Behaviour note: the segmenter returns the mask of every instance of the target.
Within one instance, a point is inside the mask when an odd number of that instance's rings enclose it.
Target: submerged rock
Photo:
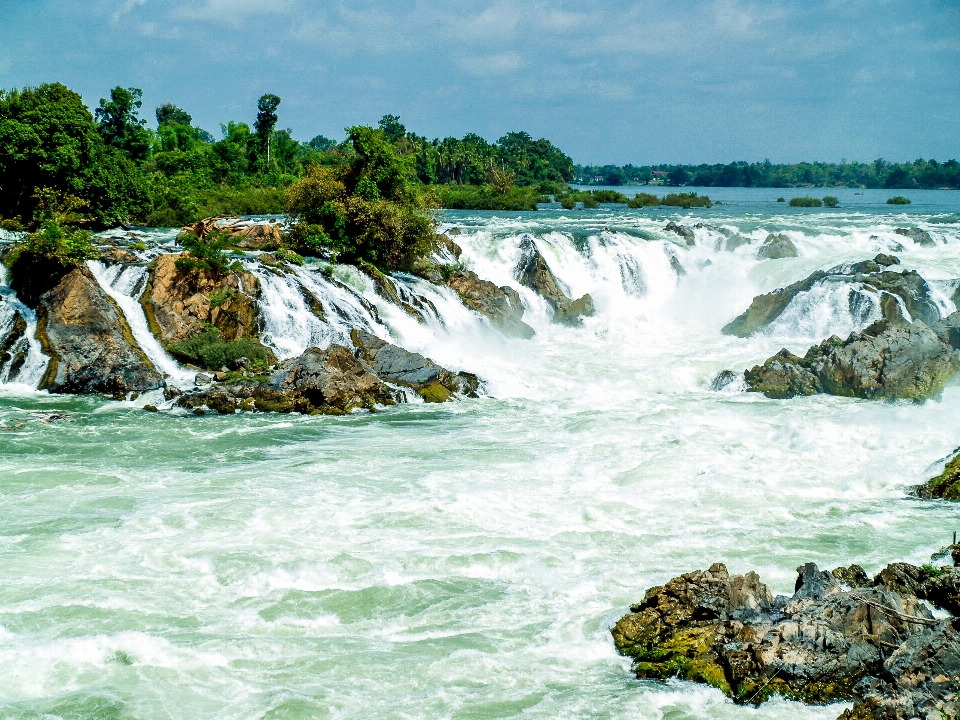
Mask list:
[[[783,233],[775,235],[771,232],[758,250],[757,255],[757,259],[777,259],[797,257],[798,255],[797,249],[791,239]]]
[[[695,246],[695,232],[690,228],[671,221],[664,227],[664,231],[676,233],[678,235],[684,240],[687,246]]]
[[[395,402],[389,388],[346,348],[340,345],[331,345],[326,351],[311,347],[300,356],[283,362],[269,375],[212,385],[177,397],[175,405],[188,409],[207,408],[222,414],[232,414],[239,409],[281,413],[298,412],[305,414],[342,414],[357,409],[373,409],[378,405],[389,405]]]
[[[750,391],[761,392],[772,398],[783,398],[820,393],[872,399],[905,399],[920,401],[937,396],[960,368],[960,353],[942,342],[938,336],[922,322],[905,325],[896,325],[880,320],[859,333],[853,333],[845,340],[834,337],[810,348],[802,359],[783,349],[764,363],[744,372],[744,378]]]
[[[864,303],[876,304],[876,300],[864,292],[870,292],[880,299],[876,309],[883,318],[894,323],[906,322],[900,302],[913,320],[920,319],[929,326],[941,320],[938,308],[933,301],[930,287],[916,271],[893,272],[886,268],[899,263],[899,259],[894,256],[879,254],[872,260],[837,266],[828,270],[818,270],[804,279],[769,293],[755,297],[747,310],[721,329],[724,334],[746,337],[769,325],[779,317],[797,296],[825,283],[848,283],[853,288],[850,297],[851,313]]]
[[[952,606],[944,587],[952,588],[960,569],[944,568],[932,573],[916,567],[916,592],[888,581],[895,573],[882,573],[866,588],[855,570],[853,589],[844,591],[835,576],[849,577],[853,566],[826,573],[811,562],[799,568],[794,596],[774,596],[754,572],[732,577],[720,562],[706,570],[685,574],[646,592],[644,600],[618,621],[611,631],[618,651],[633,658],[637,678],[667,679],[674,677],[715,686],[737,702],[758,704],[777,694],[813,705],[853,701],[854,708],[841,714],[846,720],[928,718],[941,711],[954,718],[959,710],[953,677],[960,672],[960,623],[955,619],[936,620],[920,601],[921,597],[948,609]]]
[[[520,244],[520,256],[516,269],[515,276],[521,284],[533,290],[543,297],[554,310],[554,321],[562,324],[575,326],[582,324],[582,317],[592,316],[595,311],[592,298],[588,293],[576,300],[571,300],[561,288],[559,281],[555,277],[531,236],[525,235]]]
[[[519,294],[508,286],[498,287],[493,283],[479,278],[474,272],[460,269],[452,273],[447,283],[460,297],[465,305],[488,318],[494,326],[506,335],[527,339],[535,335],[534,329],[522,321],[524,310]]]
[[[362,330],[354,329],[351,333],[351,339],[357,350],[356,355],[372,372],[384,380],[414,389],[426,402],[443,402],[459,395],[476,398],[480,380],[471,373],[453,373],[419,354],[410,352]]]
[[[45,353],[52,358],[39,388],[57,393],[80,394],[100,393],[116,397],[157,389],[163,386],[163,378],[138,347],[124,318],[87,268],[82,266],[71,271],[52,289],[40,297],[37,309],[39,320],[37,334]]]
[[[918,245],[927,247],[936,245],[936,243],[928,232],[916,227],[898,228],[894,230],[895,233],[908,238]]]

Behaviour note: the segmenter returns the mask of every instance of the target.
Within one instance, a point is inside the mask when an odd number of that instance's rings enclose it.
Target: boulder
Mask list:
[[[770,232],[756,254],[758,259],[778,259],[795,257],[799,256],[797,250],[791,239],[783,233],[775,235]]]
[[[593,315],[595,311],[591,295],[587,294],[576,300],[571,300],[564,291],[536,246],[534,239],[529,235],[525,235],[520,242],[520,256],[514,275],[520,283],[541,295],[554,310],[554,321],[565,325],[581,325],[582,317]]]
[[[812,562],[799,568],[794,595],[775,597],[754,572],[732,576],[719,562],[706,571],[688,573],[647,591],[643,601],[617,622],[611,631],[618,651],[632,658],[637,677],[663,680],[674,677],[715,686],[738,703],[757,704],[777,695],[812,704],[853,701],[854,707],[839,716],[848,720],[925,718],[942,709],[955,717],[955,686],[947,676],[960,673],[960,638],[953,619],[936,620],[915,594],[880,584],[843,590],[833,573],[821,572]],[[944,579],[936,588],[951,587],[952,579]]]
[[[695,232],[690,228],[671,221],[664,227],[664,231],[676,233],[678,235],[682,238],[687,246],[695,246]]]
[[[936,243],[928,232],[916,227],[898,228],[893,231],[897,234],[908,238],[918,245],[928,247],[937,245]]]
[[[239,218],[233,218],[226,216],[217,216],[203,219],[195,223],[187,225],[181,228],[181,233],[191,233],[202,239],[212,232],[216,231],[230,234],[230,243],[235,247],[252,250],[270,250],[278,248],[282,241],[281,225],[268,222],[256,222]]]
[[[51,361],[39,387],[57,393],[82,394],[96,393],[119,397],[163,387],[163,378],[138,347],[122,314],[84,265],[66,274],[55,287],[40,297],[37,312],[39,318],[37,336]]]
[[[460,269],[452,273],[447,283],[460,297],[465,305],[489,319],[494,326],[506,335],[526,339],[533,337],[535,333],[533,329],[522,321],[524,310],[519,294],[508,286],[498,287],[493,283],[479,278],[474,272]]]
[[[833,337],[809,349],[803,359],[783,350],[763,363],[745,372],[744,377],[750,391],[761,392],[772,398],[784,398],[821,392],[836,395],[874,399],[905,399],[919,401],[938,396],[960,367],[960,353],[942,342],[932,330],[920,321],[907,325],[894,325],[886,321],[878,321],[859,333],[853,333],[845,340]]]
[[[419,354],[410,352],[362,330],[354,329],[351,333],[351,339],[356,349],[356,355],[369,370],[383,380],[413,389],[427,402],[442,402],[460,395],[476,398],[479,382],[477,376],[470,373],[453,373]]]
[[[298,412],[305,414],[343,414],[356,409],[374,409],[379,405],[393,405],[395,400],[388,387],[346,348],[340,345],[331,345],[326,351],[311,347],[300,356],[283,362],[268,376],[256,376],[212,385],[178,396],[175,401],[176,405],[188,409],[200,409],[205,407],[222,414],[232,414],[239,409],[281,413]]]
[[[849,299],[852,313],[860,303],[876,303],[873,297],[880,296],[879,312],[883,318],[895,324],[906,322],[900,302],[914,320],[919,319],[931,327],[941,319],[938,307],[933,301],[930,287],[916,271],[893,272],[886,268],[899,263],[899,258],[881,253],[872,260],[837,266],[829,269],[816,271],[804,279],[769,293],[755,297],[747,310],[721,329],[724,334],[746,337],[767,326],[777,319],[797,296],[827,283],[848,283],[853,289]],[[875,294],[868,297],[866,290]]]

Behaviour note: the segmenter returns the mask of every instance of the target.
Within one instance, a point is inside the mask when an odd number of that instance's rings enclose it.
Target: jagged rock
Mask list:
[[[758,250],[757,255],[757,259],[778,259],[795,257],[799,256],[797,250],[791,239],[783,233],[775,235],[771,232]]]
[[[37,335],[51,361],[39,388],[57,393],[81,394],[96,393],[119,397],[163,387],[163,378],[139,349],[123,316],[86,267],[82,266],[71,271],[52,289],[40,297],[37,309],[39,319]]]
[[[175,267],[179,254],[160,255],[152,264],[149,282],[141,300],[153,331],[164,344],[169,345],[199,334],[209,325],[216,327],[226,341],[244,337],[256,339],[258,335],[258,313],[257,300],[260,294],[260,282],[253,274],[229,270],[222,277],[206,271],[182,272]]]
[[[894,232],[899,235],[909,238],[915,243],[921,246],[935,246],[936,243],[928,232],[916,227],[908,228],[897,228]]]
[[[762,392],[770,398],[784,398],[821,392],[829,394],[872,399],[906,399],[918,401],[937,396],[960,368],[960,354],[940,340],[934,332],[920,321],[907,325],[895,325],[880,320],[859,333],[853,333],[845,340],[834,337],[810,348],[802,359],[783,349],[764,363],[745,372],[744,377],[750,391]]]
[[[856,564],[853,564],[848,567],[841,567],[834,569],[831,573],[836,579],[852,588],[869,587],[872,582],[862,567]]]
[[[465,305],[491,320],[492,324],[505,334],[510,336],[528,339],[534,336],[534,330],[522,321],[524,309],[518,293],[508,286],[498,287],[493,283],[479,278],[476,274],[468,270],[458,270],[451,274],[447,284],[458,294]]]
[[[848,720],[924,718],[953,701],[955,688],[949,677],[960,673],[960,644],[955,619],[936,620],[916,595],[879,584],[843,591],[834,576],[809,563],[799,568],[794,596],[773,596],[755,573],[732,577],[719,562],[708,570],[685,574],[647,592],[642,603],[632,606],[630,613],[619,620],[611,631],[618,651],[633,658],[637,677],[660,679],[676,677],[715,686],[739,703],[761,703],[775,694],[812,704],[853,701],[854,707],[840,716]]]
[[[360,408],[373,409],[378,405],[391,405],[395,401],[388,387],[356,358],[350,350],[340,345],[331,345],[326,351],[311,347],[300,356],[283,362],[268,376],[215,385],[180,395],[176,400],[176,405],[188,409],[206,407],[222,414],[232,414],[239,409],[281,413],[296,412],[307,414],[342,414]]]
[[[114,247],[102,251],[98,260],[106,265],[123,264],[129,264],[138,262],[139,258],[128,250]]]
[[[879,254],[872,260],[837,266],[825,271],[818,270],[802,280],[767,294],[756,296],[747,310],[721,329],[724,334],[746,337],[775,321],[798,295],[825,283],[848,283],[855,286],[850,296],[851,312],[857,304],[875,301],[859,289],[868,288],[880,296],[879,313],[892,324],[906,323],[898,298],[914,320],[919,319],[931,327],[940,320],[938,306],[933,302],[929,284],[915,271],[893,272],[884,269],[900,261],[894,256]],[[956,324],[960,325],[960,315]]]
[[[941,498],[947,500],[960,500],[960,448],[958,448],[951,459],[947,462],[942,473],[915,489],[917,496],[926,499],[932,499]]]
[[[368,263],[361,261],[358,266],[361,271],[373,280],[375,292],[381,297],[396,305],[409,315],[421,323],[426,322],[428,312],[437,317],[437,309],[428,298],[421,297],[401,287],[395,280]]]
[[[372,372],[384,380],[414,389],[426,402],[441,402],[455,398],[457,394],[476,398],[480,380],[471,373],[453,373],[421,355],[403,349],[362,330],[354,329],[351,333],[351,339],[357,351],[356,355]]]
[[[587,294],[574,301],[569,298],[552,272],[531,236],[525,235],[520,242],[520,255],[515,274],[518,281],[523,285],[533,290],[543,297],[554,310],[554,321],[566,325],[581,325],[582,317],[593,315],[595,311],[591,295]]]
[[[673,232],[683,238],[687,246],[695,246],[695,232],[690,228],[671,221],[664,227],[664,231]]]

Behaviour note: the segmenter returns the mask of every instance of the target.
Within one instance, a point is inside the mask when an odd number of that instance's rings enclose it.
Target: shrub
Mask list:
[[[790,207],[821,207],[823,203],[822,203],[821,199],[808,196],[804,196],[800,197],[794,197],[789,202]]]
[[[538,202],[543,200],[536,188],[511,186],[506,192],[497,192],[493,185],[461,185],[451,184],[432,187],[438,206],[449,209],[523,211],[536,210]]]
[[[178,240],[188,254],[177,259],[176,268],[182,272],[208,271],[217,276],[223,275],[228,269],[228,258],[222,253],[232,241],[230,233],[218,230],[214,230],[202,238],[193,233],[185,233],[179,236]]]
[[[176,357],[182,361],[198,365],[206,369],[217,370],[223,367],[235,367],[240,358],[247,358],[257,365],[264,367],[270,363],[271,357],[270,351],[258,341],[251,338],[241,338],[226,342],[216,328],[209,328],[203,333],[171,345],[168,349]]]
[[[61,226],[56,220],[48,220],[39,230],[26,236],[23,241],[15,244],[4,256],[4,262],[11,271],[12,278],[11,287],[17,291],[21,299],[34,306],[40,295],[53,287],[72,269],[87,260],[96,258],[98,254],[88,231]]]
[[[822,198],[823,205],[827,207],[837,207],[839,201],[837,197],[833,196],[826,196]]]
[[[660,204],[666,206],[682,207],[688,209],[695,207],[712,207],[712,203],[707,196],[700,196],[696,193],[670,193],[661,200]]]
[[[566,194],[558,197],[558,201],[564,209],[568,210],[572,210],[576,207],[577,201],[576,197],[572,194]]]
[[[785,202],[785,198],[783,197],[778,197],[776,201],[777,203]]]
[[[617,191],[611,190],[593,190],[592,193],[593,197],[600,203],[605,203],[628,204],[628,198],[623,194]]]
[[[911,200],[903,196],[894,196],[887,199],[885,204],[898,205],[904,205],[911,204]]]
[[[638,193],[635,197],[628,200],[627,203],[630,208],[641,208],[649,206],[654,207],[660,205],[660,199],[655,195],[647,193]]]

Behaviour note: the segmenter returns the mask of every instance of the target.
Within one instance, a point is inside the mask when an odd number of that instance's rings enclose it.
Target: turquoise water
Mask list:
[[[859,561],[871,574],[893,559],[922,563],[960,527],[956,504],[915,500],[907,492],[960,443],[960,387],[947,388],[942,400],[918,406],[822,397],[777,401],[742,393],[709,390],[717,371],[750,367],[785,345],[796,352],[850,321],[828,297],[773,333],[742,340],[718,332],[755,295],[842,261],[865,259],[903,239],[903,267],[919,270],[942,295],[945,313],[960,270],[960,193],[934,192],[904,209],[842,201],[838,210],[794,210],[767,203],[783,191],[730,190],[721,207],[693,212],[604,210],[448,214],[468,266],[499,284],[510,283],[520,235],[530,232],[571,294],[592,293],[599,313],[578,330],[551,325],[544,303],[524,291],[536,339],[505,340],[442,291],[433,291],[444,323],[421,326],[375,297],[394,340],[453,368],[475,371],[487,381],[487,398],[442,405],[407,405],[339,418],[243,414],[227,417],[144,413],[142,403],[51,396],[21,387],[0,386],[0,426],[23,428],[0,432],[0,716],[19,718],[804,718],[835,718],[842,708],[810,708],[780,700],[756,709],[733,706],[717,691],[685,683],[638,682],[614,649],[607,629],[652,585],[719,560],[737,573],[756,568],[777,593],[791,592],[797,565],[812,560],[827,568]],[[758,263],[755,242],[732,253],[716,249],[718,233],[698,229],[696,247],[680,247],[661,229],[668,219],[736,229],[761,241],[768,231],[790,233],[802,256]],[[921,249],[891,231],[911,224],[930,229],[939,245]],[[679,278],[669,264],[673,253],[686,270]]]

